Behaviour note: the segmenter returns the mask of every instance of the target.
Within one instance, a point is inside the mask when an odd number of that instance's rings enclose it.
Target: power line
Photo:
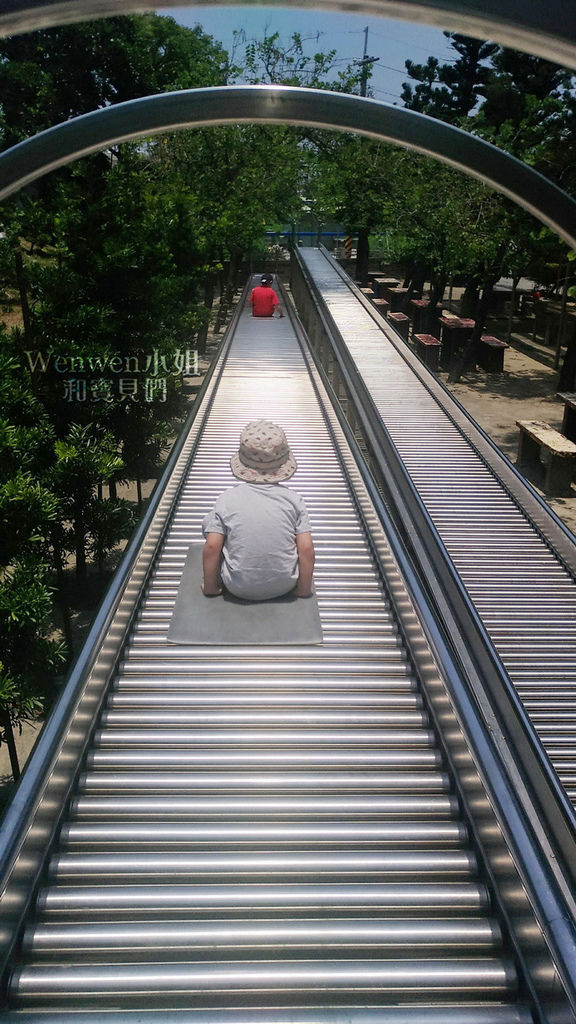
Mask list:
[[[403,101],[402,97],[388,90],[379,89],[374,87],[372,90],[375,95],[390,96],[402,103]]]
[[[378,62],[378,66],[373,69],[376,71],[391,71],[403,75],[404,77],[413,81],[419,82],[422,80],[414,76],[410,75],[406,69],[403,70],[386,65]],[[348,64],[356,62],[354,57],[345,57],[341,58],[338,58],[333,61],[333,65],[342,64]]]
[[[426,47],[418,45],[404,39],[398,38],[373,31],[373,35],[386,41],[398,43],[412,49],[418,49],[429,54],[429,56],[434,56],[438,59],[448,63],[456,63],[458,58],[446,55],[447,54],[440,55],[436,53],[430,53],[429,49]],[[353,35],[357,33],[349,33]]]

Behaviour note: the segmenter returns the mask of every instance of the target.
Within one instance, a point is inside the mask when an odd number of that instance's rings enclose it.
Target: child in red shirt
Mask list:
[[[279,315],[284,316],[277,296],[271,285],[273,279],[270,275],[266,274],[261,277],[261,284],[253,289],[250,296],[250,301],[252,305],[252,315],[256,317],[273,317],[275,309],[278,309]]]

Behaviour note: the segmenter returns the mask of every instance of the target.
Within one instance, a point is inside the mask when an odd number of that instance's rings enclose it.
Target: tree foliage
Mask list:
[[[0,136],[4,147],[75,116],[113,104],[157,93],[226,83],[229,69],[226,52],[198,27],[191,29],[179,25],[171,18],[152,15],[138,15],[103,19],[0,39]]]
[[[53,605],[61,606],[63,628],[70,642],[65,571],[72,557],[79,575],[85,574],[89,558],[101,573],[106,555],[133,528],[133,509],[113,494],[119,479],[149,474],[183,416],[182,371],[206,321],[199,282],[188,254],[196,225],[186,220],[187,200],[160,175],[147,146],[125,146],[75,163],[33,185],[3,207],[0,270],[4,290],[19,296],[24,324],[0,335],[0,517],[0,642],[3,651],[0,678],[0,729],[13,754],[12,729],[50,703],[54,679],[67,656]],[[6,147],[35,132],[92,109],[157,92],[226,82],[229,71],[227,54],[208,36],[157,16],[131,16],[100,21],[0,40],[0,145]],[[102,494],[108,484],[112,497]]]
[[[313,41],[297,32],[293,33],[289,41],[285,43],[277,32],[258,40],[251,40],[246,44],[241,68],[237,69],[244,80],[252,84],[275,84],[322,89],[352,93],[358,90],[362,77],[359,66],[348,62],[342,67],[336,50],[324,51],[316,50],[311,54],[307,52],[307,43]]]
[[[406,68],[412,79],[420,83],[414,87],[411,83],[404,83],[401,94],[405,107],[454,123],[466,117],[473,111],[486,88],[490,73],[485,62],[499,51],[497,45],[454,33],[445,33],[458,56],[453,63],[442,63],[433,56],[423,65],[406,60]]]

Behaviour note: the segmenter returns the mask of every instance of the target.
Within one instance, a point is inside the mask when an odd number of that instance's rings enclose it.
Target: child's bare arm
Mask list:
[[[298,597],[309,597],[311,593],[312,582],[315,559],[315,552],[311,533],[305,532],[296,535],[296,542],[298,557],[299,576],[296,591]]]
[[[206,596],[216,596],[222,593],[222,589],[219,579],[220,558],[225,538],[223,534],[215,533],[207,533],[206,540],[203,550],[203,579],[202,590]]]

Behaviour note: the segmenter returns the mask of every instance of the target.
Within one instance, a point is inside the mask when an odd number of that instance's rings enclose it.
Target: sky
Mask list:
[[[365,31],[368,26],[367,56],[380,58],[374,65],[369,85],[370,92],[375,99],[391,103],[401,103],[401,85],[408,80],[405,65],[406,58],[418,63],[426,63],[428,56],[435,56],[442,62],[449,62],[454,59],[454,54],[441,30],[410,22],[380,18],[368,18],[362,15],[344,14],[285,7],[237,6],[196,6],[164,9],[159,13],[169,15],[183,25],[192,26],[198,24],[228,50],[232,48],[235,31],[243,32],[246,40],[263,38],[277,31],[286,42],[295,31],[314,41],[307,52],[337,50],[337,57],[344,64],[363,58]]]

